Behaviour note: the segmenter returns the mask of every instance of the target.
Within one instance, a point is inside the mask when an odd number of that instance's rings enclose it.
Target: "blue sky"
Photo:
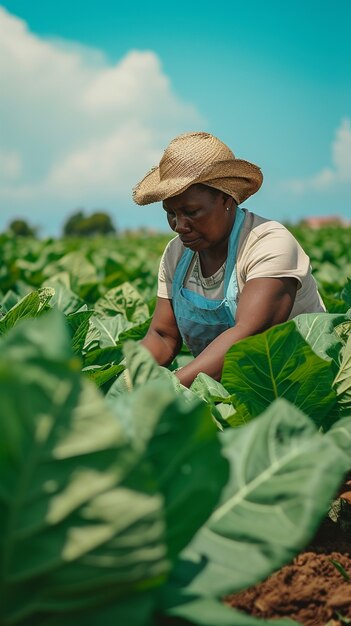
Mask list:
[[[178,133],[193,130],[208,130],[228,144],[238,157],[257,163],[264,171],[264,186],[244,206],[271,219],[296,221],[306,215],[337,214],[351,218],[351,40],[349,32],[351,1],[300,0],[261,0],[222,2],[147,2],[80,1],[0,0],[0,230],[17,215],[40,227],[42,234],[58,234],[66,217],[80,206],[88,212],[102,208],[109,211],[120,228],[143,226],[167,229],[160,205],[136,207],[131,200],[131,188],[161,156],[169,140]]]

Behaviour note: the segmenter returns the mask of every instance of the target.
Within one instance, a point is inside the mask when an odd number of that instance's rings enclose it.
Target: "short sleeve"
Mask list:
[[[158,283],[157,296],[163,298],[172,299],[172,286],[174,273],[182,253],[182,246],[178,237],[171,240],[166,247],[160,261],[158,276]]]
[[[243,283],[255,278],[270,277],[293,277],[297,279],[301,285],[306,276],[310,271],[310,260],[297,241],[289,231],[282,225],[276,222],[269,222],[251,232],[251,236],[242,259]]]

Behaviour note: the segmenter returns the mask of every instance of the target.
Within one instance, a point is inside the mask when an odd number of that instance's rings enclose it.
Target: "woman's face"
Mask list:
[[[233,199],[220,192],[215,195],[206,189],[196,185],[192,185],[181,194],[167,199],[163,203],[163,207],[167,214],[167,218],[171,229],[178,234],[184,246],[196,251],[214,248],[224,242],[229,236],[235,217],[235,204]]]

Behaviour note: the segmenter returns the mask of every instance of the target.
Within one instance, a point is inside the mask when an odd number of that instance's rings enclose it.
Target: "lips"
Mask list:
[[[192,245],[198,242],[201,238],[202,237],[196,237],[198,238],[191,239],[187,239],[181,238],[183,245],[187,246]]]

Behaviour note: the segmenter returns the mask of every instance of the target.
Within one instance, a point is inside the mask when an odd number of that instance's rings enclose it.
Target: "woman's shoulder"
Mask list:
[[[265,218],[259,215],[249,211],[247,209],[243,209],[245,213],[245,218],[243,226],[243,235],[246,237],[250,236],[253,239],[257,239],[271,232],[281,231],[281,233],[285,233],[290,234],[288,230],[284,225],[277,221],[271,219]]]
[[[173,275],[176,267],[181,257],[184,250],[184,247],[178,235],[170,240],[166,246],[162,256],[161,263],[161,267],[163,267],[165,271],[168,275]]]
[[[238,255],[241,256],[247,254],[251,250],[259,248],[270,250],[272,245],[279,248],[283,248],[287,246],[294,249],[299,246],[298,242],[286,227],[278,221],[268,219],[249,211],[245,210],[245,219],[240,237]]]
[[[166,246],[163,253],[163,257],[167,257],[169,259],[177,258],[178,261],[179,259],[182,254],[184,250],[184,247],[178,235],[177,236],[170,240]]]

